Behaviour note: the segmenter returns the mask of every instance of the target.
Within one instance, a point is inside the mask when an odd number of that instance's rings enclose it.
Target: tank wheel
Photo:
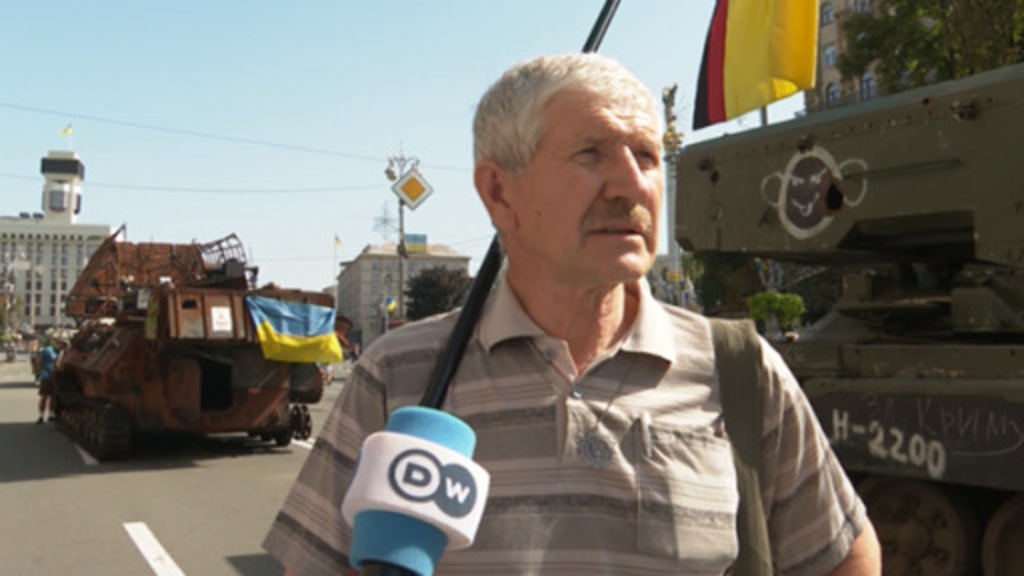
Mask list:
[[[955,495],[924,481],[896,480],[873,477],[860,484],[858,488],[882,545],[884,575],[889,576],[966,576],[974,573],[979,552],[979,534],[978,523],[973,511]]]
[[[307,405],[299,405],[293,405],[290,411],[290,425],[294,439],[301,440],[306,440],[312,435],[312,419]]]
[[[291,441],[292,437],[292,430],[289,426],[288,428],[284,428],[274,433],[273,437],[275,444],[279,447],[284,447],[289,445]]]
[[[985,529],[982,546],[982,563],[984,576],[1012,576],[1024,574],[1024,549],[1021,545],[1024,540],[1024,494],[1019,494],[1008,499],[997,509]]]
[[[90,435],[94,441],[93,452],[98,459],[105,460],[113,459],[126,455],[130,450],[132,433],[130,416],[121,408],[114,404],[106,404],[95,408],[94,430]]]

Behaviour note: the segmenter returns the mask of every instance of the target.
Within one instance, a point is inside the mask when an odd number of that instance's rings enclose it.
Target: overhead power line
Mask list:
[[[342,151],[232,136],[142,123],[79,113],[47,109],[7,102],[0,102],[0,108],[4,108],[37,114],[41,114],[127,127],[142,130],[180,135],[197,138],[286,150],[297,152],[332,156],[382,164],[386,162],[386,157],[364,155]],[[423,164],[433,170],[469,172],[468,168],[463,167]]]
[[[155,192],[203,193],[220,194],[237,194],[320,193],[375,190],[380,190],[383,184],[361,185],[348,185],[296,188],[221,188],[199,187],[174,187],[150,185],[123,184],[99,182],[90,182],[89,186],[91,190],[106,188],[150,191]],[[4,173],[0,173],[0,177],[30,181],[39,181],[38,177],[31,177]]]

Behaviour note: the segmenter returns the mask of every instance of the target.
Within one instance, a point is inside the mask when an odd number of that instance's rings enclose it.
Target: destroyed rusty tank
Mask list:
[[[284,362],[265,359],[248,308],[246,296],[257,295],[284,301],[334,308],[330,294],[272,287],[255,288],[255,268],[247,266],[243,247],[234,234],[207,244],[132,243],[120,240],[123,227],[107,239],[92,256],[67,297],[65,313],[79,325],[55,372],[55,398],[60,429],[99,459],[112,459],[128,454],[137,435],[180,433],[204,435],[241,432],[284,446],[294,438],[308,438],[312,425],[307,405],[320,401],[329,372],[316,362]]]
[[[834,449],[864,499],[883,546],[885,575],[1024,575],[1024,447],[1024,64],[696,143],[682,149],[675,159],[678,193],[675,235],[684,249],[697,253],[742,255],[841,271],[840,295],[833,309],[792,341],[773,341],[803,386]]]

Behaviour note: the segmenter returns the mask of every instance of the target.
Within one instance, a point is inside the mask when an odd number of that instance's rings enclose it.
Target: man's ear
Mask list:
[[[477,162],[474,168],[474,185],[490,216],[493,224],[500,232],[514,227],[518,221],[509,197],[511,176],[508,171],[493,161],[486,158]]]

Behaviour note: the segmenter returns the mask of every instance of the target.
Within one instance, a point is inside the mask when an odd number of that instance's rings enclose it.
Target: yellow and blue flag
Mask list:
[[[251,295],[245,297],[264,357],[269,360],[302,363],[320,362],[325,364],[342,360],[342,351],[334,331],[335,309],[308,303],[283,301],[272,298]]]

